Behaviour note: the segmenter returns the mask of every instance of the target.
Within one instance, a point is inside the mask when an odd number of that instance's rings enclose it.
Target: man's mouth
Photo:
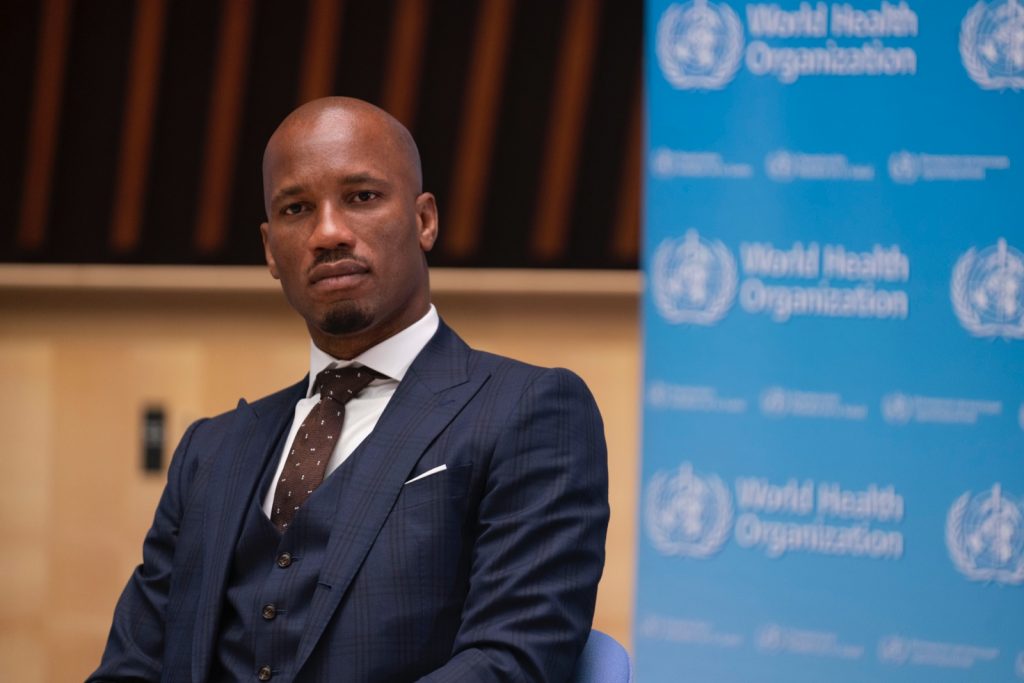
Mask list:
[[[310,272],[310,283],[319,288],[342,288],[354,286],[369,272],[369,268],[358,261],[351,259],[344,259],[336,262],[315,265]]]

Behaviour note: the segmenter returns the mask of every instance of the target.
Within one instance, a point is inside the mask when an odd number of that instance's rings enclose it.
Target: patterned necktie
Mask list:
[[[276,488],[270,521],[282,532],[286,530],[297,511],[324,479],[328,462],[339,439],[344,419],[345,404],[365,388],[372,380],[383,376],[368,368],[348,366],[343,368],[327,368],[318,374],[313,392],[320,391],[320,401],[312,409],[297,431]]]

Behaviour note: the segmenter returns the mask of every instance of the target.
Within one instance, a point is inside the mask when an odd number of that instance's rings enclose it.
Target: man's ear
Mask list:
[[[260,225],[260,231],[264,248],[265,258],[269,271],[273,278],[280,279],[275,261],[269,245],[269,224],[265,222]]]
[[[433,247],[436,241],[438,233],[438,215],[435,197],[432,193],[423,192],[416,199],[417,222],[420,246],[424,252],[429,252]]]

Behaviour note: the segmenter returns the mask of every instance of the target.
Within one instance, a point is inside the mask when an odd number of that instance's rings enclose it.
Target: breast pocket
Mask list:
[[[396,503],[396,509],[406,509],[437,500],[465,498],[468,490],[472,468],[471,463],[450,468],[404,485]]]

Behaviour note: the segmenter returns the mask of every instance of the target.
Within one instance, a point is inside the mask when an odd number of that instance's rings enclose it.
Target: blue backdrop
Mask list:
[[[1024,217],[1024,7],[1013,0],[761,3],[648,0],[646,49],[648,140],[646,155],[643,457],[635,652],[640,683],[663,681],[1024,681]]]

